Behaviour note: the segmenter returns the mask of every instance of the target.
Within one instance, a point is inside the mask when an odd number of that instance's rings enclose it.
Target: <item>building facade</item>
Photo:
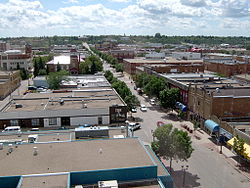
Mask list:
[[[20,75],[20,71],[0,71],[0,99],[3,99],[7,96],[17,88],[20,86],[21,79]]]

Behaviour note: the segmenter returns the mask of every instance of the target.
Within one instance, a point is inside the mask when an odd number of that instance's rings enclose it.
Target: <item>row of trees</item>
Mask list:
[[[85,61],[80,63],[80,73],[83,74],[95,74],[95,73],[103,70],[103,66],[101,60],[97,56],[93,55],[92,55],[87,58],[86,59]]]
[[[140,105],[140,103],[138,99],[135,95],[133,95],[129,88],[127,86],[125,82],[121,81],[114,77],[111,71],[106,71],[104,75],[108,81],[112,84],[112,86],[117,92],[121,97],[127,105],[129,111],[130,109],[130,112],[132,108],[136,106]]]
[[[122,72],[124,71],[124,67],[123,64],[119,63],[117,58],[116,58],[111,55],[104,53],[103,53],[98,50],[94,48],[91,48],[92,51],[108,63],[112,65],[116,70],[116,72]]]
[[[158,156],[164,158],[162,159],[170,160],[170,171],[171,173],[172,164],[172,160],[188,161],[186,159],[190,158],[193,151],[191,138],[189,137],[187,132],[178,129],[173,127],[171,124],[166,124],[156,129],[153,134],[154,140],[151,144],[151,146],[153,150]]]
[[[168,89],[167,84],[164,80],[163,78],[160,78],[153,75],[149,75],[145,73],[141,73],[143,74],[136,75],[135,82],[137,87],[143,89],[144,93],[152,97],[152,96],[157,97],[160,101],[161,105],[165,108],[175,109],[176,102],[180,100],[180,93],[179,89],[175,88]]]

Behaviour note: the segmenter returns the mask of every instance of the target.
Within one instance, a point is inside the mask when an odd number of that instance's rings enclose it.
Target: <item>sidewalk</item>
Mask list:
[[[210,137],[207,133],[202,130],[197,130],[197,131],[191,134],[192,133],[188,133],[191,137],[193,142],[198,142],[213,151],[217,152],[219,154],[217,155],[223,156],[226,161],[236,170],[242,174],[249,179],[250,179],[250,170],[248,169],[240,168],[239,164],[237,160],[237,154],[233,153],[230,149],[224,146],[222,146],[222,154],[220,154],[221,146],[216,144],[209,139]],[[182,127],[178,127],[181,129],[185,131],[187,131]],[[198,138],[200,139],[197,139]]]

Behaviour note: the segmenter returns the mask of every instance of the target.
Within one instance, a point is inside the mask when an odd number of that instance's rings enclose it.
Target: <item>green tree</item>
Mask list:
[[[26,80],[28,77],[27,71],[23,68],[21,68],[20,71],[20,75],[22,79],[22,80]]]
[[[38,68],[39,69],[38,72],[39,72],[40,69],[44,69],[45,65],[44,59],[40,56],[39,55]]]
[[[57,72],[61,71],[62,69],[60,64],[59,63],[58,61],[57,66]]]
[[[159,98],[160,94],[160,92],[164,90],[166,88],[166,84],[164,80],[161,78],[159,78],[155,76],[152,76],[151,75],[150,80],[144,88],[145,93],[150,96],[155,96]]]
[[[95,74],[97,72],[97,68],[96,63],[95,61],[91,63],[91,69],[90,67],[91,74]]]
[[[107,80],[111,83],[111,81],[112,81],[114,76],[113,76],[112,72],[108,70],[107,72],[106,70],[104,75]]]
[[[46,79],[47,79],[48,85],[49,83],[49,88],[52,89],[58,89],[60,88],[60,84],[63,79],[65,79],[66,76],[70,74],[67,71],[63,70],[62,70],[58,72],[53,72],[49,73],[49,74]]]
[[[35,78],[38,74],[39,70],[39,69],[37,60],[35,58],[34,63],[34,72],[33,73]]]
[[[129,95],[125,97],[124,100],[124,101],[127,105],[128,110],[131,111],[133,107],[140,105],[140,103],[138,99],[135,95]]]
[[[159,33],[155,33],[155,38],[161,38],[161,34]]]
[[[178,101],[180,97],[180,93],[179,89],[175,88],[170,88],[172,89],[164,89],[164,90],[160,92],[160,102],[163,107],[166,108],[174,109],[177,101]]]
[[[188,135],[188,133],[173,127],[171,124],[167,124],[157,128],[154,132],[153,135],[155,139],[151,144],[151,146],[153,150],[158,156],[163,158],[164,159],[170,160],[170,171],[171,173],[172,164],[172,160],[184,160],[186,161],[191,155],[193,151],[191,138]]]
[[[46,69],[40,69],[38,74],[39,76],[46,75],[47,75],[47,73]]]
[[[116,64],[115,66],[116,72],[122,72],[123,74],[124,68],[123,64]]]
[[[112,86],[117,92],[121,97],[123,99],[125,99],[126,96],[132,95],[131,91],[130,90],[127,86],[125,82],[118,80],[117,81],[112,83]]]
[[[245,151],[244,145],[245,143],[244,139],[240,138],[239,138],[238,134],[235,139],[234,137],[233,144],[233,150],[239,155],[243,155],[244,155]],[[240,156],[239,156],[239,160],[240,160]]]

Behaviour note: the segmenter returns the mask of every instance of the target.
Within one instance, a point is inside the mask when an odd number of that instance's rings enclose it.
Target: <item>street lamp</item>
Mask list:
[[[182,165],[181,167],[183,171],[183,187],[185,187],[185,179],[186,177],[185,178],[186,174],[186,169],[187,171],[189,166],[187,164],[186,166]]]

